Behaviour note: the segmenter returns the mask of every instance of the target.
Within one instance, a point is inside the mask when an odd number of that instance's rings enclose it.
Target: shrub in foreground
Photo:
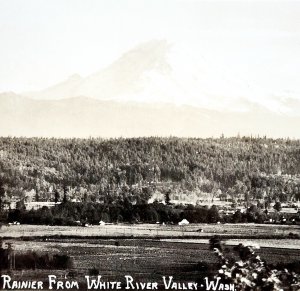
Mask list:
[[[260,247],[253,245],[240,244],[235,249],[239,259],[233,262],[229,258],[225,256],[221,249],[220,244],[217,244],[215,240],[213,240],[214,247],[213,250],[219,260],[219,268],[218,273],[215,277],[220,277],[222,282],[235,285],[235,290],[267,290],[300,290],[300,278],[299,274],[292,270],[288,270],[287,268],[279,269],[274,269],[269,266],[255,253],[255,249]]]

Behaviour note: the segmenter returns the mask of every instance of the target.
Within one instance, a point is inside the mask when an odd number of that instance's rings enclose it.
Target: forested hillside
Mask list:
[[[158,188],[162,191],[171,191],[184,192],[188,195],[193,192],[216,193],[234,198],[243,193],[246,199],[264,199],[270,202],[275,200],[286,201],[300,199],[300,140],[279,140],[246,137],[238,138],[200,139],[158,138],[111,139],[107,140],[97,139],[52,139],[30,138],[4,138],[0,139],[0,169],[2,186],[5,190],[5,195],[8,200],[14,197],[24,199],[26,192],[34,190],[36,200],[41,199],[51,201],[63,197],[67,199],[73,196],[82,201],[88,199],[95,202],[108,197],[112,200],[117,197],[126,196],[133,196],[137,199],[148,199],[152,192]]]

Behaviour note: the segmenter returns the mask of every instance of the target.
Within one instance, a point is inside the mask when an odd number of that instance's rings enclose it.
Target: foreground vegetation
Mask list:
[[[277,264],[275,268],[271,264],[267,264],[260,256],[255,253],[255,249],[259,249],[259,246],[252,246],[248,244],[244,245],[240,244],[232,249],[238,254],[238,259],[236,260],[224,252],[220,241],[217,237],[210,239],[210,247],[214,252],[218,258],[219,262],[219,269],[215,279],[220,278],[221,283],[233,284],[237,290],[272,290],[276,291],[285,290],[299,290],[300,284],[300,262],[285,264]]]

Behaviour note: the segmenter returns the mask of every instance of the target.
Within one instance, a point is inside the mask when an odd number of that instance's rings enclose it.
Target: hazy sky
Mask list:
[[[300,1],[228,1],[124,0],[120,1],[102,0],[53,0],[49,1],[31,0],[0,0],[0,91],[14,91],[19,92],[44,88],[62,80],[75,73],[85,76],[100,70],[119,57],[122,53],[140,43],[154,39],[165,39],[175,44],[183,44],[190,54],[204,58],[207,63],[254,87],[258,91],[276,95],[300,98]]]

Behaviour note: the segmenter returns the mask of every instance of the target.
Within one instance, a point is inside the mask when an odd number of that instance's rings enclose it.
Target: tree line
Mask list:
[[[147,200],[155,190],[191,193],[195,191],[215,194],[220,193],[235,200],[239,194],[243,194],[245,200],[250,201],[264,199],[267,204],[273,201],[283,202],[300,199],[300,181],[299,177],[300,169],[300,140],[256,138],[251,137],[207,139],[185,138],[160,138],[156,137],[123,139],[56,139],[34,138],[2,138],[0,140],[0,201],[1,207],[6,200],[16,197],[20,200],[25,198],[26,192],[34,190],[36,200],[52,201],[57,200],[69,200],[74,196],[79,201],[87,201],[95,202],[105,199],[113,200],[128,196],[140,199]],[[290,180],[281,174],[292,175]]]

